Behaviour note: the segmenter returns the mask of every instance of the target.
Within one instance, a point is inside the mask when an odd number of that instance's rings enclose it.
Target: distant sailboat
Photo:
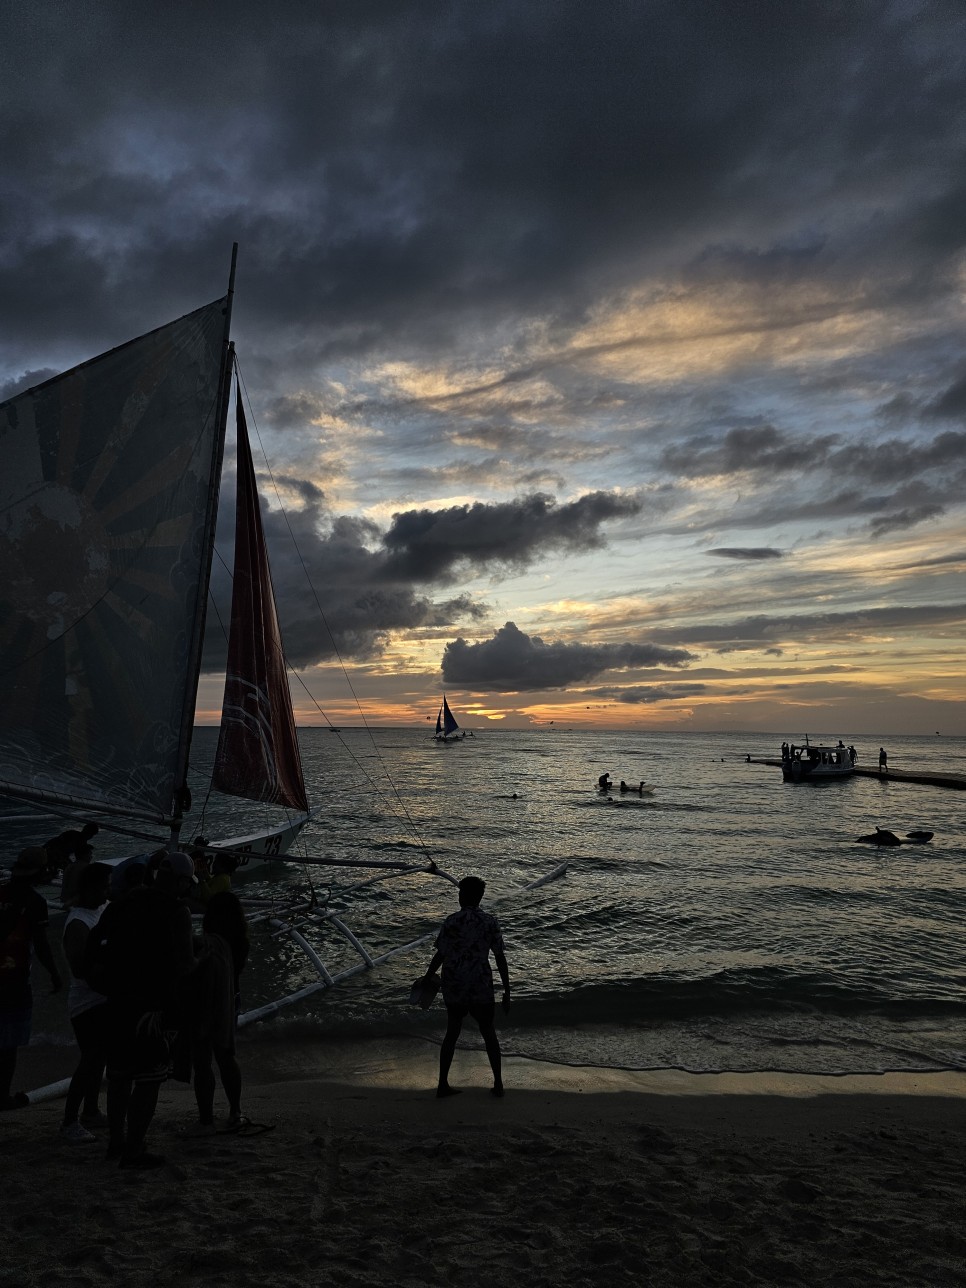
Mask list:
[[[460,740],[465,737],[452,713],[445,695],[444,694],[437,718],[434,739],[439,742],[452,742]]]

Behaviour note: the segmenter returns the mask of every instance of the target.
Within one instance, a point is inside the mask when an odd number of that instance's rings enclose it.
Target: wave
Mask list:
[[[923,1017],[966,1017],[966,1002],[951,994],[897,996],[871,984],[859,988],[815,974],[796,974],[773,966],[749,969],[724,970],[700,979],[640,979],[620,984],[578,986],[565,993],[554,992],[520,1003],[521,1018],[552,1025],[597,1022],[608,1024],[632,1024],[660,1020],[783,1013],[823,1013],[842,1016],[873,1014],[897,1019]]]

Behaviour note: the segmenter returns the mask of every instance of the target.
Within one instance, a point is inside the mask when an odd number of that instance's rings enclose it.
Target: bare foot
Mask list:
[[[444,1098],[461,1094],[461,1090],[452,1087],[447,1084],[438,1087],[436,1094],[437,1098]]]

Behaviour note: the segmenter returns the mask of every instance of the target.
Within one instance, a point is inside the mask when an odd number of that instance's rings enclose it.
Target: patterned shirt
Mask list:
[[[490,951],[505,951],[498,921],[494,916],[477,908],[463,908],[447,917],[434,944],[442,957],[442,994],[447,1005],[493,1004],[493,981],[489,958]]]

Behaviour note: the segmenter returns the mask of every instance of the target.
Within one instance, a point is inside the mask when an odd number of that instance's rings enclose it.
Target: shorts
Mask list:
[[[495,1016],[495,1004],[493,1000],[487,1001],[469,1001],[461,997],[449,1000],[444,996],[444,1001],[449,1019],[462,1019],[468,1014],[482,1027],[493,1024]]]
[[[107,1018],[106,1066],[108,1078],[124,1079],[139,1083],[165,1082],[169,1076],[171,1068],[171,1034],[164,1028],[161,1012],[145,1012],[128,1005],[108,1002]]]
[[[30,1037],[32,1016],[32,1003],[15,1007],[7,1007],[0,1009],[0,1049],[12,1049],[28,1045]]]
[[[79,1049],[83,1055],[90,1051],[105,1051],[110,1033],[109,1010],[107,1003],[100,1003],[81,1012],[70,1019]]]

